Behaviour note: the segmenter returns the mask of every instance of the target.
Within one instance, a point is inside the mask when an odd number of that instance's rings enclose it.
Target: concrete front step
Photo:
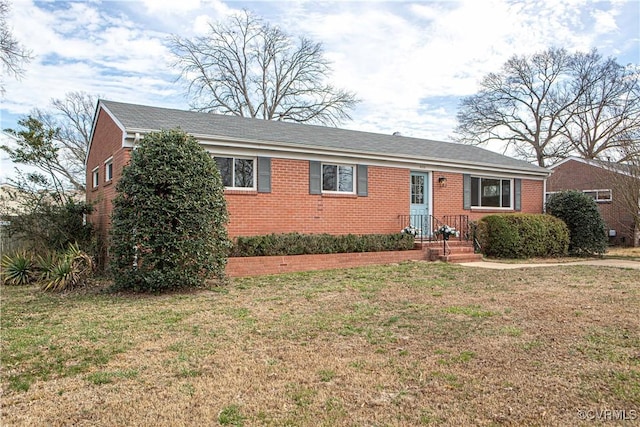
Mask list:
[[[438,257],[439,261],[454,263],[473,262],[482,260],[482,255],[474,253],[452,253],[448,255],[442,255]]]

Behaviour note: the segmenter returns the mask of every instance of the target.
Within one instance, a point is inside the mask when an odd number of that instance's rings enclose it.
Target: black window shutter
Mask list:
[[[368,169],[367,165],[357,165],[357,195],[365,197],[368,196]]]
[[[259,193],[271,193],[271,158],[267,157],[258,157],[257,160],[258,174],[258,178],[257,189]]]
[[[514,179],[514,208],[517,212],[521,210],[521,179]]]
[[[468,210],[472,209],[471,208],[471,176],[468,174],[464,174],[463,177],[463,209]]]
[[[321,194],[322,190],[321,183],[321,163],[317,161],[309,161],[309,194]]]

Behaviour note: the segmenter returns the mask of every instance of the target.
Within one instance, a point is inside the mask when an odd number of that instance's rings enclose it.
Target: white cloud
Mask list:
[[[447,136],[455,124],[455,108],[448,106],[433,111],[432,98],[468,96],[474,93],[481,78],[490,72],[498,70],[513,55],[527,55],[552,47],[586,51],[597,45],[594,27],[606,35],[615,30],[610,21],[617,16],[616,7],[603,2],[598,3],[579,0],[558,3],[554,0],[519,2],[496,0],[487,1],[468,0],[453,2],[384,3],[371,2],[362,7],[360,3],[335,4],[320,10],[311,2],[297,7],[287,19],[288,27],[309,34],[313,39],[323,41],[328,58],[334,62],[336,84],[356,91],[363,102],[356,113],[356,121],[365,127],[376,126],[386,129],[388,121],[411,124],[417,132],[429,132],[432,138]],[[428,107],[420,114],[411,114],[422,107]],[[591,23],[596,16],[600,23]],[[441,126],[432,125],[437,121]]]
[[[181,0],[177,1],[173,0],[141,0],[142,3],[149,14],[156,14],[158,13],[168,15],[179,14],[193,11],[199,9],[202,5],[200,0]]]
[[[28,64],[23,80],[6,80],[6,96],[3,102],[3,109],[14,114],[25,115],[35,107],[46,106],[51,98],[63,98],[67,92],[81,90],[111,98],[124,97],[131,100],[156,96],[179,95],[174,82],[176,74],[168,68],[169,53],[165,43],[166,34],[147,30],[116,13],[97,9],[98,4],[65,3],[48,12],[31,4],[16,11],[14,18],[17,28],[29,28],[31,34],[38,34],[38,38],[33,37],[23,43],[34,51],[35,59]],[[16,31],[17,38],[23,34]]]
[[[595,20],[594,28],[597,33],[604,34],[616,31],[618,28],[616,22],[616,17],[617,13],[608,11],[594,10],[592,14]]]

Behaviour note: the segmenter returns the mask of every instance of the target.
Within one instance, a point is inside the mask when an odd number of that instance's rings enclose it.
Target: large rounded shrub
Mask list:
[[[546,205],[546,209],[548,213],[564,221],[568,227],[570,235],[569,250],[570,254],[576,256],[602,254],[606,251],[607,243],[607,239],[604,222],[595,202],[590,196],[578,191],[564,191],[551,195]]]
[[[477,230],[477,237],[483,252],[486,256],[498,258],[511,258],[554,257],[566,255],[569,241],[569,232],[563,221],[550,215],[538,214],[495,214],[483,217],[478,223]]]
[[[194,138],[178,129],[147,134],[137,148],[132,151],[130,164],[124,168],[122,176],[116,188],[117,192],[114,204],[110,253],[111,269],[116,289],[125,289],[137,291],[158,291],[190,286],[201,286],[209,276],[223,277],[229,243],[225,226],[228,219],[221,178],[215,162]]]

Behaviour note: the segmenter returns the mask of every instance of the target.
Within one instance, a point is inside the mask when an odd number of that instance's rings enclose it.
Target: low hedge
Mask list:
[[[274,234],[236,238],[229,254],[230,257],[273,256],[312,254],[324,254],[362,252],[371,252],[409,250],[414,248],[414,236],[407,234],[380,234],[358,235],[351,234],[343,235],[287,233],[285,234]]]
[[[478,223],[477,236],[483,254],[489,257],[518,259],[536,257],[553,257],[564,256],[568,253],[569,239],[569,232],[567,226],[562,220],[547,214],[496,214],[483,217]]]

